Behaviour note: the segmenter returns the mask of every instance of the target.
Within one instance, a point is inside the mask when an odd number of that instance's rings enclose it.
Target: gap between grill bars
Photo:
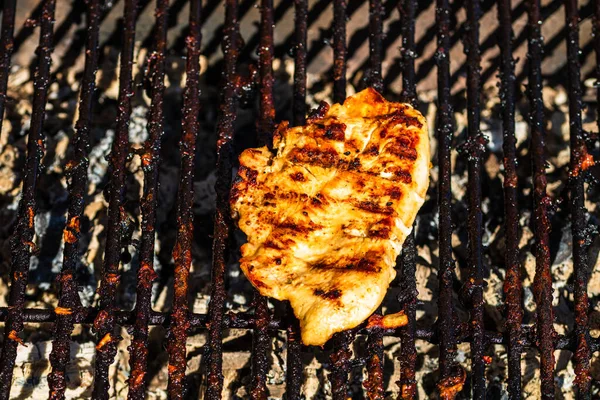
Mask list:
[[[353,369],[365,367],[365,378],[361,383],[368,399],[386,399],[386,336],[400,339],[398,398],[411,399],[418,397],[418,339],[439,346],[437,388],[440,398],[468,397],[482,399],[489,395],[487,350],[494,345],[507,346],[506,389],[510,399],[522,397],[522,354],[532,348],[540,355],[541,396],[548,399],[556,397],[555,349],[572,351],[577,398],[592,398],[592,355],[600,350],[600,339],[590,335],[590,302],[587,289],[593,265],[587,253],[595,235],[586,205],[587,176],[593,165],[593,141],[584,129],[580,53],[580,8],[576,0],[542,6],[542,1],[465,1],[368,0],[364,42],[368,40],[367,62],[361,66],[362,82],[357,84],[348,60],[360,48],[348,34],[348,18],[356,18],[362,3],[343,0],[276,2],[272,0],[225,0],[222,30],[203,45],[202,26],[219,8],[218,1],[189,0],[188,25],[184,30],[185,66],[176,207],[176,239],[173,245],[173,291],[171,312],[155,312],[152,307],[152,286],[158,275],[154,268],[162,142],[168,121],[165,113],[170,29],[186,1],[123,0],[116,126],[109,160],[110,174],[106,236],[97,308],[83,306],[79,297],[76,271],[80,253],[94,108],[99,108],[96,83],[101,56],[100,27],[108,12],[101,0],[88,0],[85,4],[84,65],[79,87],[79,106],[67,166],[68,206],[63,235],[64,251],[58,282],[58,306],[53,309],[25,308],[30,258],[36,252],[35,238],[40,172],[44,155],[45,116],[50,86],[57,1],[43,0],[34,15],[40,32],[33,77],[34,88],[20,202],[11,243],[10,288],[7,307],[0,307],[0,319],[5,325],[0,364],[0,400],[10,398],[15,364],[26,323],[49,323],[53,325],[49,398],[65,399],[72,330],[79,324],[91,325],[96,339],[92,398],[109,399],[111,385],[110,366],[115,359],[122,326],[131,327],[129,399],[144,399],[148,390],[149,326],[163,326],[167,333],[169,399],[193,397],[186,378],[188,336],[197,330],[208,331],[202,359],[202,396],[209,399],[223,398],[224,331],[230,328],[252,330],[250,377],[245,383],[249,399],[267,399],[273,338],[279,335],[286,339],[285,397],[291,399],[302,398],[305,353],[313,351],[301,345],[298,322],[288,304],[269,305],[269,300],[255,291],[250,311],[228,313],[227,267],[233,261],[235,232],[229,209],[229,194],[235,162],[238,112],[245,107],[244,92],[257,89],[256,143],[269,145],[277,120],[275,59],[281,59],[275,39],[276,23],[288,9],[295,14],[290,36],[283,43],[291,49],[292,79],[291,121],[296,127],[306,122],[310,62],[325,48],[330,54],[330,96],[334,102],[343,102],[352,86],[371,86],[389,97],[398,93],[401,100],[419,108],[418,83],[422,78],[415,64],[426,46],[417,39],[416,18],[429,6],[435,7],[435,19],[426,33],[436,44],[430,61],[436,66],[437,90],[435,121],[429,134],[438,141],[434,159],[437,169],[437,186],[430,194],[437,208],[438,284],[436,324],[425,329],[418,324],[417,270],[419,237],[417,221],[399,259],[393,289],[399,293],[396,304],[408,317],[408,325],[392,330],[360,327],[336,334],[326,349],[332,399],[348,399]],[[567,334],[557,334],[554,325],[551,218],[557,201],[548,195],[547,126],[543,94],[544,39],[542,33],[545,16],[552,7],[564,9],[569,127],[569,165],[565,196],[572,234],[574,328]],[[201,122],[202,53],[215,51],[220,43],[223,53],[216,132],[216,173],[210,299],[206,313],[193,313],[190,279],[194,241],[194,174]],[[490,145],[482,133],[482,88],[493,72],[498,72],[503,162],[504,304],[505,325],[500,333],[486,328],[484,218],[485,178],[485,154]],[[126,225],[127,163],[132,151],[129,140],[133,98],[145,89],[135,82],[136,29],[141,12],[149,3],[155,6],[154,27],[145,43],[148,81],[148,137],[137,152],[143,172],[143,191],[140,201],[141,231],[136,283],[136,308],[123,310],[116,299],[121,280],[122,242]],[[518,102],[527,102],[532,188],[531,202],[535,265],[533,292],[537,308],[534,323],[525,323],[523,273],[519,244],[522,210],[519,205],[523,181],[518,169],[519,143],[515,126]],[[20,0],[3,0],[0,40],[0,126],[6,112],[16,16]],[[463,221],[457,221],[452,176],[455,152],[465,159],[468,178]],[[466,134],[456,131],[455,107],[459,97],[454,91],[459,69],[465,73]],[[311,27],[328,6],[333,17],[327,24],[332,49],[309,39]],[[258,9],[257,36],[245,43],[239,23],[255,4]],[[468,252],[459,271],[453,241],[457,224],[466,226]],[[526,43],[528,55],[526,68],[517,75],[514,57],[516,42]],[[494,70],[482,70],[482,50],[497,45],[499,52]],[[480,35],[491,12],[499,23],[492,45]],[[592,0],[585,6],[586,14],[595,11],[594,30],[600,29],[600,0]],[[515,41],[513,32],[514,14],[526,14],[526,27]],[[466,62],[458,68],[452,63],[458,39],[462,39]],[[470,343],[470,371],[458,358],[459,344]],[[254,47],[258,47],[256,70],[242,63]],[[386,72],[401,71],[401,86],[392,89]],[[598,61],[595,74],[600,74],[600,34],[591,43]],[[385,65],[388,52],[396,51],[395,65]],[[462,11],[467,19],[459,26],[455,16]],[[402,41],[400,51],[390,46],[396,38]],[[521,94],[522,77],[527,76],[526,92]],[[460,316],[459,302],[469,315]],[[400,24],[391,24],[395,14]]]

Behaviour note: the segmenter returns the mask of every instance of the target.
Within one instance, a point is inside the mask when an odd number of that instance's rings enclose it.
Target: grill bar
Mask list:
[[[4,0],[2,12],[2,20],[0,38],[0,134],[3,121],[5,103],[7,94],[7,86],[12,53],[13,49],[15,16],[16,6],[16,0]]]
[[[109,161],[111,176],[109,192],[109,202],[107,230],[107,234],[101,283],[99,290],[101,310],[94,321],[94,329],[98,336],[98,340],[94,372],[94,386],[92,395],[95,399],[108,400],[109,396],[109,381],[108,370],[116,354],[116,346],[120,338],[115,332],[116,291],[119,279],[119,267],[122,243],[121,235],[125,217],[123,207],[123,195],[125,183],[126,167],[126,161],[129,147],[128,132],[129,119],[131,111],[131,99],[133,95],[132,74],[132,67],[134,59],[135,27],[137,0],[126,0],[124,10],[124,29],[119,78],[119,90],[117,124]]]
[[[348,381],[348,376],[351,366],[350,360],[352,353],[350,347],[355,338],[356,332],[355,330],[349,330],[337,333],[336,333],[331,340],[334,348],[330,357],[331,367],[330,380],[332,388],[332,400],[346,400],[348,397],[348,389],[347,385]]]
[[[384,91],[382,75],[383,41],[383,25],[384,9],[381,0],[369,0],[369,66],[368,77],[369,85],[381,93]]]
[[[217,128],[218,139],[217,144],[217,177],[216,190],[217,198],[214,230],[211,299],[209,303],[209,318],[211,322],[209,332],[207,351],[208,376],[207,380],[206,399],[211,400],[220,399],[223,387],[222,362],[222,333],[224,326],[224,308],[226,299],[225,284],[225,272],[231,229],[231,222],[229,216],[229,193],[231,182],[231,174],[234,128],[234,124],[237,116],[236,101],[239,88],[236,82],[236,73],[240,44],[237,0],[226,0],[225,22],[222,45],[225,63],[223,75],[222,92]]]
[[[194,192],[193,188],[194,168],[197,135],[200,129],[199,121],[200,99],[199,69],[201,38],[201,0],[190,0],[189,31],[186,41],[187,52],[186,71],[186,86],[184,96],[184,107],[182,133],[179,146],[181,158],[180,179],[178,188],[177,219],[177,230],[176,241],[173,251],[173,257],[175,265],[174,294],[168,340],[169,362],[169,376],[168,391],[170,399],[185,399],[187,388],[185,374],[187,364],[186,355],[186,344],[188,331],[190,327],[189,292],[188,288],[190,271],[192,259],[193,227],[193,212]]]
[[[590,233],[587,227],[584,184],[585,170],[594,163],[593,158],[588,154],[583,136],[582,121],[582,93],[580,79],[579,17],[577,0],[565,0],[565,13],[567,28],[567,55],[570,137],[570,148],[571,152],[569,168],[570,172],[569,181],[569,188],[571,200],[572,227],[572,238],[575,280],[574,285],[575,309],[575,326],[576,348],[574,355],[574,364],[576,375],[577,399],[591,399],[590,340],[588,323],[589,317],[589,301],[587,293],[588,281],[590,270],[587,251],[591,240]]]
[[[347,68],[346,59],[347,54],[346,37],[347,4],[346,0],[333,0],[333,23],[332,27],[333,37],[333,102],[342,104],[346,97],[346,72]],[[333,400],[343,400],[347,399],[348,386],[348,376],[351,365],[350,361],[352,354],[350,347],[354,340],[356,333],[355,329],[337,333],[332,338],[333,350],[330,355],[331,371],[329,378],[332,388],[332,396]]]
[[[537,334],[540,345],[541,367],[541,387],[542,397],[546,399],[554,398],[554,336],[552,300],[552,279],[550,269],[550,255],[549,242],[550,222],[548,216],[548,209],[552,201],[547,195],[546,188],[547,182],[545,172],[545,147],[543,117],[544,119],[544,108],[542,96],[542,83],[541,64],[543,48],[543,39],[541,35],[541,21],[539,0],[530,0],[528,25],[529,33],[528,41],[529,73],[529,98],[531,106],[530,116],[531,134],[531,152],[534,188],[533,200],[536,268],[534,283],[534,293],[537,305]]]
[[[42,5],[42,12],[39,20],[40,28],[40,34],[39,45],[37,49],[38,60],[34,77],[34,90],[31,121],[27,144],[27,155],[21,200],[19,204],[16,227],[11,240],[11,283],[8,303],[9,307],[4,332],[4,341],[0,358],[0,399],[7,400],[10,396],[11,384],[18,346],[21,342],[19,335],[24,328],[23,311],[25,303],[25,293],[28,277],[30,257],[35,248],[34,244],[36,201],[35,195],[40,162],[44,152],[44,138],[43,127],[47,97],[50,84],[50,74],[55,4],[55,0],[45,0]]]
[[[467,60],[467,100],[468,134],[466,149],[468,160],[468,251],[469,279],[466,287],[470,301],[470,324],[472,331],[471,353],[472,361],[472,397],[478,399],[484,399],[486,390],[484,352],[485,351],[483,317],[483,270],[482,257],[483,253],[482,238],[483,234],[481,205],[482,165],[482,158],[486,142],[480,130],[480,98],[481,82],[480,77],[479,20],[481,16],[480,0],[468,0],[467,5],[467,15],[466,36],[464,41]]]
[[[81,308],[75,276],[76,269],[79,259],[80,220],[83,214],[85,203],[84,198],[87,186],[87,182],[89,137],[91,125],[95,83],[99,52],[98,48],[100,16],[101,12],[99,0],[93,0],[88,3],[87,18],[87,38],[84,71],[81,86],[79,109],[79,118],[75,126],[74,143],[75,150],[69,164],[70,171],[69,196],[68,222],[63,234],[64,244],[63,264],[60,277],[60,295],[59,306],[64,313],[57,313],[57,319],[50,358],[52,371],[48,378],[51,399],[61,400],[65,398],[66,380],[65,374],[67,365],[70,359],[70,336],[74,327],[75,317],[71,312]]]
[[[340,103],[344,101],[346,97],[346,56],[347,52],[346,43],[346,32],[347,4],[346,0],[333,0],[333,10],[334,14],[333,21],[333,48],[334,52],[333,71],[333,102]]]
[[[260,7],[261,21],[260,25],[259,62],[260,95],[259,108],[259,116],[257,127],[259,145],[272,146],[272,131],[274,126],[275,110],[273,100],[273,62],[274,52],[273,31],[274,27],[273,0],[261,0]],[[268,327],[270,316],[266,298],[260,295],[255,288],[253,301],[255,310],[256,325],[253,334],[252,357],[252,374],[250,388],[250,397],[254,400],[267,400],[268,392],[266,385],[266,376],[268,372],[269,364],[268,356],[271,345],[271,338],[268,332]]]
[[[455,317],[452,290],[455,264],[452,254],[452,228],[451,205],[452,198],[451,185],[451,165],[450,152],[453,135],[452,109],[450,87],[450,6],[448,0],[437,0],[436,17],[438,50],[436,56],[438,67],[438,108],[436,126],[436,133],[438,140],[438,155],[439,181],[438,194],[439,216],[439,274],[438,322],[440,346],[440,379],[438,383],[438,390],[442,399],[453,399],[463,386],[466,372],[457,364],[455,357],[456,347]]]
[[[519,234],[519,214],[517,202],[518,177],[516,168],[517,162],[515,128],[515,103],[516,93],[514,60],[512,54],[513,35],[511,21],[511,0],[501,0],[498,4],[499,23],[501,30],[499,43],[501,51],[500,77],[501,77],[500,95],[502,107],[503,126],[504,180],[505,233],[506,243],[505,264],[506,272],[504,290],[507,314],[506,327],[508,334],[508,388],[509,398],[515,400],[521,398],[521,373],[522,333],[521,325],[523,317],[521,293],[522,289],[518,242]]]
[[[383,15],[384,11],[380,0],[369,0],[369,58],[370,64],[367,78],[369,85],[381,93],[383,93],[382,65],[383,49],[382,41],[383,39]],[[369,357],[366,368],[368,376],[363,385],[366,389],[369,400],[383,400],[385,396],[384,383],[384,372],[383,329],[375,327],[372,331],[367,340],[366,349]],[[381,315],[381,307],[375,313]]]
[[[294,68],[293,103],[293,124],[296,126],[304,125],[307,107],[306,104],[306,86],[307,78],[306,74],[307,62],[307,34],[308,0],[295,0],[295,21]],[[303,371],[301,354],[302,346],[300,332],[299,322],[295,317],[289,303],[286,307],[289,323],[287,330],[286,391],[286,398],[291,399],[295,399],[300,398],[303,380]]]
[[[399,357],[400,365],[400,379],[398,383],[400,390],[398,399],[408,400],[416,397],[417,388],[416,375],[416,364],[417,354],[415,343],[417,293],[416,284],[416,267],[417,251],[414,236],[414,225],[413,230],[408,236],[405,241],[400,259],[402,281],[400,294],[398,300],[403,306],[403,310],[408,319],[406,326],[400,329],[401,348]],[[417,4],[416,0],[403,0],[398,3],[398,8],[402,23],[402,46],[401,50],[402,64],[402,99],[416,107],[417,103],[415,76],[415,25]]]
[[[307,112],[306,99],[306,86],[307,78],[306,74],[307,60],[307,35],[308,29],[307,25],[308,11],[308,0],[295,0],[295,34],[294,63],[295,67],[294,72],[294,80],[293,121],[295,126],[304,125]]]
[[[142,227],[141,242],[139,255],[140,263],[137,274],[136,313],[136,319],[133,332],[133,339],[129,349],[131,356],[130,360],[131,374],[130,372],[128,399],[133,400],[144,400],[147,382],[146,375],[148,352],[148,320],[151,309],[152,283],[157,277],[154,267],[156,213],[158,196],[158,177],[160,158],[161,142],[164,131],[163,103],[165,87],[164,81],[165,73],[165,58],[168,24],[168,0],[157,0],[155,14],[156,21],[155,40],[155,49],[147,61],[151,85],[151,103],[148,118],[148,128],[149,136],[146,142],[141,156],[144,175],[143,196],[141,200]]]

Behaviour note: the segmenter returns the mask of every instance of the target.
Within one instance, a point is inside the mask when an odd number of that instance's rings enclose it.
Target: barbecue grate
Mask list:
[[[171,313],[152,311],[152,282],[158,277],[153,268],[161,141],[164,130],[165,71],[169,9],[169,0],[157,0],[152,53],[147,57],[150,83],[149,135],[140,153],[144,174],[136,308],[132,312],[119,308],[117,292],[125,214],[123,210],[131,100],[134,93],[133,69],[138,0],[124,0],[117,125],[109,161],[111,174],[106,242],[98,308],[83,307],[78,296],[75,272],[87,180],[89,139],[99,56],[99,26],[105,16],[101,0],[86,0],[85,62],[69,170],[69,200],[58,309],[25,309],[25,297],[30,257],[35,250],[34,239],[38,172],[44,152],[44,119],[49,86],[56,0],[43,0],[39,17],[40,39],[34,77],[34,94],[22,193],[13,237],[9,306],[0,310],[5,326],[0,365],[0,400],[9,398],[15,361],[25,323],[50,322],[55,326],[49,382],[51,399],[64,399],[71,333],[75,324],[91,324],[97,336],[93,398],[109,399],[109,369],[118,348],[117,326],[133,326],[128,398],[144,399],[147,391],[148,333],[150,324],[168,326],[169,381],[167,390],[171,399],[186,399],[186,339],[191,328],[208,330],[205,352],[206,399],[219,399],[223,390],[223,330],[229,328],[251,329],[253,333],[250,398],[266,399],[271,339],[274,329],[287,331],[286,398],[301,398],[303,378],[298,326],[289,309],[284,317],[270,313],[266,299],[255,292],[253,313],[226,314],[226,263],[231,252],[232,226],[227,206],[234,158],[234,128],[241,91],[255,78],[259,94],[258,143],[269,143],[275,123],[274,86],[274,0],[260,0],[260,28],[258,40],[258,70],[248,78],[238,68],[243,45],[238,17],[251,3],[226,0],[221,44],[224,56],[218,120],[216,207],[214,230],[211,299],[207,315],[192,313],[188,304],[193,228],[193,191],[196,133],[199,129],[201,30],[204,17],[200,0],[190,0],[182,138],[180,142],[181,169],[177,200],[177,234],[174,249],[174,295]],[[578,398],[591,398],[591,356],[600,349],[599,339],[590,336],[587,284],[591,272],[587,249],[592,239],[586,216],[584,182],[592,161],[586,149],[586,136],[582,124],[582,90],[580,80],[579,13],[577,0],[565,0],[570,137],[569,196],[573,240],[575,328],[569,335],[558,335],[554,329],[550,242],[550,200],[547,193],[542,65],[544,46],[540,0],[527,0],[528,95],[530,122],[536,269],[534,290],[537,312],[536,326],[524,325],[519,237],[518,180],[516,163],[515,104],[519,98],[515,68],[511,0],[485,2],[466,0],[458,5],[466,10],[464,34],[468,136],[459,147],[468,159],[468,268],[461,298],[468,304],[469,322],[460,322],[455,308],[455,265],[452,241],[451,149],[454,135],[451,60],[454,2],[436,0],[437,115],[434,134],[437,139],[439,230],[439,318],[434,328],[417,329],[416,247],[414,234],[407,238],[399,264],[400,304],[410,323],[397,331],[362,327],[335,335],[330,359],[332,398],[347,399],[349,372],[353,363],[350,347],[357,334],[367,334],[367,378],[363,383],[369,399],[385,399],[383,336],[394,335],[401,339],[399,398],[416,398],[417,351],[414,340],[421,339],[440,346],[438,391],[441,398],[454,398],[459,392],[477,399],[486,398],[486,348],[495,343],[508,346],[508,397],[521,398],[521,354],[529,347],[540,351],[541,396],[554,399],[554,350],[567,349],[573,352]],[[482,77],[480,27],[483,6],[487,10],[497,6],[501,110],[503,119],[505,259],[506,273],[504,287],[506,310],[505,332],[486,331],[484,324],[484,287],[482,206],[482,162],[487,143],[480,128],[482,82],[490,77],[487,69]],[[417,105],[415,20],[422,6],[415,0],[388,1],[369,0],[369,56],[365,71],[365,83],[383,92],[388,84],[381,64],[389,35],[401,35],[400,64],[389,69],[402,68],[402,100]],[[293,124],[303,125],[306,113],[308,46],[307,35],[311,10],[307,0],[295,0],[293,102]],[[340,102],[346,97],[348,52],[346,34],[348,8],[357,9],[357,2],[333,0],[333,101]],[[3,0],[0,46],[0,124],[4,115],[17,0]],[[457,345],[463,341],[471,344],[471,369],[467,386],[467,373],[457,360]],[[402,20],[400,32],[384,32],[384,20],[391,7],[397,7]],[[600,1],[593,0],[594,28],[600,30]],[[598,62],[596,71],[600,76],[600,34],[592,41]]]

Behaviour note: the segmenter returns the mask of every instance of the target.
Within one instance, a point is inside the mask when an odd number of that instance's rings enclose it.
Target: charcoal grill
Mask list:
[[[526,37],[528,53],[527,72],[536,268],[534,290],[537,313],[535,324],[524,324],[519,239],[518,179],[516,163],[515,104],[520,99],[515,68],[511,0],[493,2],[436,0],[437,113],[433,134],[437,138],[439,271],[438,320],[434,327],[417,329],[416,252],[415,235],[408,236],[399,264],[401,294],[398,300],[409,320],[407,327],[391,330],[361,327],[337,334],[332,340],[329,377],[333,399],[347,399],[349,370],[353,364],[351,346],[357,334],[367,335],[365,364],[368,376],[363,383],[368,399],[385,399],[383,337],[391,335],[401,338],[399,399],[417,398],[417,338],[439,346],[439,377],[437,383],[439,398],[469,397],[486,398],[486,348],[493,344],[507,346],[508,398],[520,399],[522,387],[521,354],[527,349],[536,349],[539,354],[542,398],[555,398],[555,349],[572,350],[577,398],[591,398],[591,356],[599,350],[600,341],[590,336],[587,286],[591,267],[587,251],[592,239],[585,206],[584,182],[593,165],[582,124],[582,97],[579,34],[580,9],[577,0],[565,0],[570,149],[568,186],[573,240],[575,329],[561,336],[554,331],[550,243],[550,200],[547,193],[542,65],[544,45],[540,0],[529,0],[518,5],[528,13]],[[44,116],[49,87],[56,0],[43,0],[37,22],[40,32],[34,78],[34,92],[21,199],[13,235],[9,306],[0,309],[0,318],[5,324],[0,364],[0,399],[10,399],[13,373],[24,324],[46,322],[54,325],[49,398],[64,399],[70,339],[74,324],[91,324],[97,336],[93,399],[109,399],[109,369],[118,348],[117,326],[132,326],[132,337],[128,399],[144,399],[147,391],[148,335],[149,325],[164,325],[168,330],[169,379],[168,396],[176,400],[198,395],[186,392],[186,339],[191,328],[208,331],[204,359],[205,399],[220,399],[223,391],[222,357],[224,328],[252,329],[253,335],[249,394],[251,399],[266,399],[271,337],[275,329],[287,332],[286,399],[302,398],[303,371],[298,326],[288,307],[285,318],[273,316],[264,297],[254,293],[253,312],[226,313],[226,264],[231,251],[232,223],[227,209],[234,157],[234,129],[240,93],[249,78],[239,70],[239,60],[243,45],[239,25],[240,5],[238,0],[226,0],[222,36],[223,63],[218,122],[216,204],[214,231],[211,298],[207,315],[190,312],[188,283],[193,237],[192,210],[196,133],[199,129],[201,30],[204,17],[201,0],[189,1],[189,25],[185,42],[187,51],[182,134],[180,145],[181,166],[177,203],[177,234],[173,254],[175,268],[172,312],[163,314],[152,310],[152,284],[158,275],[153,270],[159,162],[164,125],[165,70],[169,11],[169,0],[157,0],[152,52],[148,57],[150,88],[149,136],[140,154],[144,173],[136,309],[124,311],[117,302],[124,216],[123,208],[131,101],[135,89],[132,78],[137,13],[141,0],[124,0],[117,125],[109,161],[111,170],[106,246],[97,308],[83,307],[78,297],[75,270],[79,254],[80,225],[87,182],[89,136],[99,55],[99,28],[104,16],[100,0],[86,0],[85,66],[80,85],[79,114],[71,147],[68,217],[64,232],[64,260],[60,271],[60,306],[52,310],[24,308],[30,258],[34,250],[37,175],[44,152]],[[490,78],[490,71],[481,72],[480,22],[483,8],[488,11],[495,6],[499,23],[496,39],[503,131],[505,262],[505,330],[501,332],[485,330],[482,205],[482,162],[487,142],[480,129],[482,82]],[[452,14],[463,6],[467,16],[463,33],[466,62],[467,138],[457,145],[468,159],[468,267],[463,288],[470,319],[461,322],[456,314],[456,279],[452,240],[453,226],[462,222],[452,220],[451,157],[454,136],[451,55],[454,26]],[[432,2],[369,0],[368,61],[364,66],[366,84],[384,93],[390,85],[382,68],[386,40],[401,36],[400,63],[387,69],[402,71],[401,99],[417,105],[415,23],[418,11]],[[275,12],[273,0],[260,0],[257,83],[259,97],[257,131],[259,144],[268,143],[276,121],[273,90],[274,30]],[[307,111],[307,65],[310,50],[307,40],[311,10],[307,0],[294,0],[295,24],[293,31],[293,125],[303,125]],[[345,100],[347,85],[347,15],[362,2],[332,0],[332,98],[336,103]],[[3,0],[0,46],[0,123],[4,112],[18,0]],[[401,30],[384,33],[385,12],[389,7],[400,10]],[[457,360],[457,344],[470,342],[472,364],[468,373]],[[585,14],[595,13],[593,26],[600,30],[600,0],[587,3]],[[600,76],[600,34],[592,40]]]

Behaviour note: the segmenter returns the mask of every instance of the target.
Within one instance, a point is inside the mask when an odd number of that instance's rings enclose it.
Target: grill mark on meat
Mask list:
[[[345,269],[359,272],[363,272],[368,273],[375,272],[377,273],[381,271],[381,267],[377,265],[377,261],[370,256],[369,252],[365,257],[358,259],[343,260],[339,260],[334,263],[316,263],[312,266],[317,269]]]
[[[360,201],[362,202],[355,203],[355,206],[362,210],[373,213],[388,215],[394,214],[396,212],[391,208],[384,208],[380,206],[374,202],[370,201]]]
[[[396,156],[402,159],[407,159],[413,161],[417,160],[417,153],[416,149],[406,146],[401,143],[393,143],[386,148],[387,152]]]
[[[319,289],[315,289],[314,292],[315,295],[329,300],[336,300],[340,298],[343,292],[339,289],[334,289],[326,291]]]
[[[333,149],[322,150],[311,146],[306,146],[308,147],[296,148],[290,152],[289,158],[295,163],[302,163],[328,168],[335,166],[338,159],[338,153]]]
[[[389,124],[393,125],[402,124],[408,126],[412,126],[422,129],[423,125],[420,120],[416,117],[410,116],[405,114],[406,107],[397,109],[393,113],[375,117],[382,120],[387,120]]]
[[[303,182],[307,180],[302,172],[297,172],[295,173],[290,174],[290,178],[295,181],[298,182]]]
[[[298,233],[306,235],[315,230],[321,229],[323,226],[316,224],[311,221],[308,222],[308,225],[303,225],[299,224],[289,221],[285,221],[275,225],[275,229],[290,230],[294,233]]]
[[[346,125],[342,123],[332,123],[326,127],[326,130],[323,136],[327,139],[338,141],[345,141],[345,135]]]
[[[368,231],[367,236],[370,238],[372,238],[389,239],[391,231],[389,228],[385,227],[384,228],[378,229],[373,229]]]

